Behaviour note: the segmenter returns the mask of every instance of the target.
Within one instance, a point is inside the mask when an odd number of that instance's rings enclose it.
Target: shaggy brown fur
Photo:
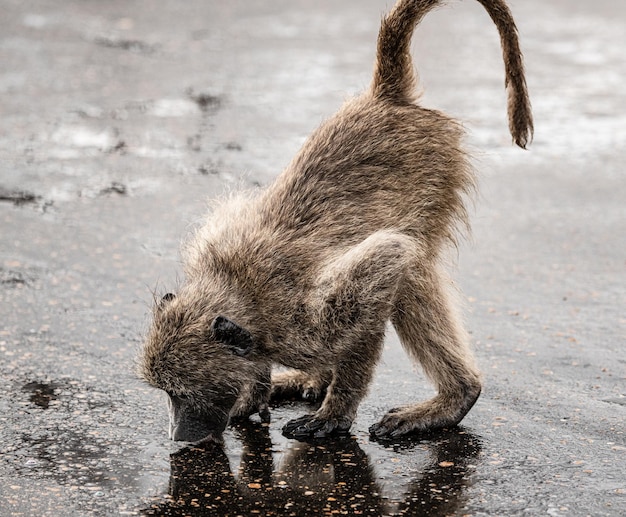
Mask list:
[[[237,195],[219,206],[185,248],[185,282],[176,296],[167,295],[155,310],[153,323],[140,356],[140,375],[149,383],[170,395],[171,437],[180,440],[218,439],[229,418],[259,411],[267,421],[271,366],[279,364],[295,370],[274,376],[274,392],[277,396],[295,392],[313,398],[324,395],[321,407],[313,414],[288,422],[283,431],[294,437],[319,436],[348,431],[366,392],[382,349],[386,321],[391,320],[408,354],[420,363],[439,391],[431,401],[391,410],[370,432],[381,438],[456,425],[479,397],[481,382],[464,333],[447,294],[448,280],[439,266],[442,249],[455,238],[458,226],[467,224],[463,198],[475,182],[461,143],[463,133],[459,125],[442,113],[418,106],[409,44],[414,27],[440,0],[400,0],[381,25],[373,83],[368,91],[345,104],[338,113],[315,131],[286,170],[265,190],[255,195]],[[479,0],[494,20],[502,40],[508,90],[510,129],[516,143],[524,148],[532,136],[532,121],[514,20],[503,0]]]

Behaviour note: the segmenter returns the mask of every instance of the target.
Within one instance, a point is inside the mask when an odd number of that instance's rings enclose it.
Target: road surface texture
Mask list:
[[[464,121],[480,178],[480,192],[472,209],[473,235],[454,255],[469,327],[485,381],[484,393],[458,430],[387,444],[370,441],[367,428],[393,406],[430,397],[433,388],[405,357],[392,330],[374,383],[349,438],[308,445],[281,437],[281,425],[310,408],[298,402],[274,410],[269,428],[256,423],[226,431],[226,449],[189,449],[168,440],[165,396],[141,384],[132,373],[135,355],[147,323],[154,292],[164,293],[180,282],[179,243],[202,218],[211,199],[235,188],[253,188],[270,182],[289,161],[310,131],[348,97],[369,85],[378,23],[392,0],[154,1],[0,0],[0,516],[165,515],[363,515],[622,516],[626,507],[626,108],[626,3],[613,0],[516,0],[511,3],[520,30],[536,122],[535,141],[527,152],[512,146],[507,130],[502,64],[497,31],[478,1],[453,2],[429,16],[416,34],[413,47],[427,104]]]

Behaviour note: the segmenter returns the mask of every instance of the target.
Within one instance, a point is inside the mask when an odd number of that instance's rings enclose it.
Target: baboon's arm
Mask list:
[[[417,247],[414,239],[398,233],[380,230],[328,264],[321,276],[312,301],[317,306],[312,308],[318,317],[314,324],[320,331],[320,338],[326,342],[329,353],[321,359],[332,373],[332,378],[322,405],[316,413],[289,422],[284,428],[286,434],[298,437],[308,436],[323,437],[332,432],[345,432],[350,428],[360,401],[365,395],[382,348],[386,322],[390,316],[396,291],[407,267],[416,257]]]
[[[231,420],[246,418],[253,414],[258,413],[262,423],[269,423],[271,418],[270,414],[269,405],[271,390],[271,367],[269,364],[260,369],[258,377],[249,385],[245,387],[231,411],[230,416]]]

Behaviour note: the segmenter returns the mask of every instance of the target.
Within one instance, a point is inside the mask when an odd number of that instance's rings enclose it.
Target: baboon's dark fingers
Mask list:
[[[258,409],[258,413],[262,423],[270,423],[271,417],[271,415],[268,404],[264,404],[266,403],[260,405]]]
[[[306,415],[290,421],[283,427],[283,433],[286,437],[298,439],[315,438],[325,438],[331,435],[338,434],[347,434],[351,426],[352,421],[346,418],[330,419],[326,420],[324,419],[316,418],[315,414],[310,415]]]
[[[230,423],[235,423],[247,421],[253,415],[258,414],[262,423],[269,423],[271,419],[271,415],[268,402],[262,401],[248,400],[236,408],[231,414],[229,420]],[[264,397],[265,400],[268,397]]]

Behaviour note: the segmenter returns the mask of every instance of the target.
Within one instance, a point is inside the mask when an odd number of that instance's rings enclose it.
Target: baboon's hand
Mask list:
[[[258,413],[262,423],[270,423],[270,413],[269,406],[271,385],[270,378],[270,370],[268,367],[265,371],[261,372],[258,379],[245,390],[244,390],[231,410],[230,416],[231,420],[236,420],[245,419],[254,414]]]
[[[346,417],[326,419],[316,417],[316,414],[306,415],[288,422],[283,428],[283,434],[289,438],[303,439],[310,438],[324,438],[333,434],[347,434],[352,424],[352,420]]]
[[[231,411],[230,420],[234,421],[246,419],[257,412],[262,423],[269,423],[271,418],[268,402],[264,396],[264,400],[259,400],[248,398],[239,401]]]

